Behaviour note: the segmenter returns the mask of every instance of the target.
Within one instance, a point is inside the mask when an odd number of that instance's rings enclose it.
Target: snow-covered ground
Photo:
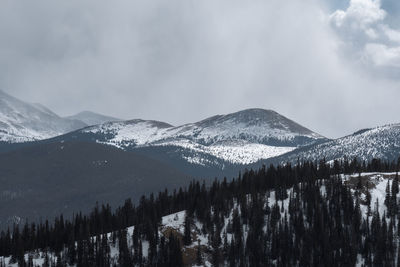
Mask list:
[[[378,204],[378,210],[380,215],[387,211],[386,205],[384,204],[386,196],[386,189],[388,182],[391,189],[391,184],[397,172],[372,172],[370,173],[361,173],[360,176],[367,179],[370,186],[369,192],[371,196],[371,210],[375,209],[375,204]],[[360,174],[354,174],[352,175],[342,175],[342,179],[346,182],[351,178],[357,178]],[[367,213],[367,205],[360,205],[360,208],[364,217],[366,217]],[[365,200],[366,194],[361,192],[361,199]],[[354,190],[351,191],[355,192]]]
[[[165,228],[169,227],[174,229],[178,231],[179,233],[184,234],[184,228],[183,226],[185,221],[186,211],[179,211],[181,212],[174,213],[163,217],[162,220],[162,224],[161,228]]]
[[[179,140],[160,142],[156,142],[151,144],[147,144],[149,146],[172,146],[185,149],[195,154],[189,157],[183,156],[188,162],[201,165],[205,165],[208,163],[207,159],[200,156],[196,156],[196,153],[202,153],[207,154],[234,164],[249,164],[254,163],[260,160],[278,156],[296,149],[296,147],[278,146],[272,146],[256,143],[251,143],[239,140],[235,142],[232,141],[228,143],[222,144],[218,143],[207,146],[185,139],[179,139]],[[121,148],[129,145],[128,139],[124,141],[119,138],[118,141],[113,139],[103,143]],[[140,144],[143,142],[139,141],[135,144]],[[147,146],[144,143],[142,146]]]
[[[287,147],[271,146],[262,144],[245,142],[246,141],[239,141],[220,144],[219,143],[208,146],[199,144],[188,140],[180,140],[178,141],[174,141],[157,144],[159,146],[174,146],[183,148],[188,150],[194,153],[205,153],[234,164],[249,164],[254,163],[262,159],[265,159],[277,156],[292,151],[297,147]]]

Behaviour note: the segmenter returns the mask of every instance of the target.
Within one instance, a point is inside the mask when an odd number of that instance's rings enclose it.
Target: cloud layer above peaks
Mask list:
[[[312,0],[266,0],[245,1],[233,0],[191,0],[113,1],[75,0],[56,2],[50,0],[22,1],[5,0],[0,2],[0,89],[28,101],[41,103],[63,115],[71,114],[83,110],[91,110],[127,119],[137,118],[156,119],[176,124],[195,121],[208,116],[254,107],[273,109],[328,137],[337,137],[362,128],[397,121],[400,110],[397,72],[400,65],[400,33],[392,23],[392,16],[380,1],[364,0],[341,1],[341,6]]]

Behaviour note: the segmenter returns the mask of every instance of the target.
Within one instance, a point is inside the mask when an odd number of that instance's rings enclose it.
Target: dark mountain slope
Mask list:
[[[162,163],[131,152],[126,152],[110,146],[106,146],[94,143],[80,142],[67,142],[44,144],[37,146],[29,147],[6,153],[0,154],[0,219],[3,225],[7,219],[20,217],[27,218],[31,221],[40,217],[50,217],[61,212],[68,215],[77,210],[87,210],[97,202],[101,203],[105,202],[115,205],[119,204],[128,197],[136,200],[143,194],[162,190],[166,187],[173,188],[187,184],[191,179],[182,173]]]

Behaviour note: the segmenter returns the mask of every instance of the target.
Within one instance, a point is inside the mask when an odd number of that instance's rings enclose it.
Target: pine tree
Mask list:
[[[384,203],[386,206],[388,211],[387,213],[388,217],[390,217],[392,213],[392,200],[390,192],[391,192],[390,189],[390,184],[388,179],[387,183],[386,188],[385,190],[386,194],[385,198]]]
[[[198,240],[197,250],[196,261],[197,265],[201,266],[203,263],[203,261],[201,251],[201,247],[200,240]]]
[[[365,200],[366,198],[367,212],[367,216],[370,216],[371,214],[371,194],[368,188],[369,185],[367,181],[367,188],[366,195]]]
[[[44,258],[44,260],[43,267],[50,267],[50,262],[49,257],[46,251]]]
[[[184,225],[184,238],[183,236],[184,245],[187,246],[191,244],[192,242],[191,232],[191,228],[192,218],[186,213]]]
[[[183,261],[181,247],[179,241],[175,236],[175,235],[171,233],[169,237],[168,244],[167,243],[168,253],[168,266],[174,266],[179,267],[183,266]]]
[[[391,209],[392,213],[391,215],[393,216],[398,213],[397,195],[399,192],[399,187],[398,174],[396,171],[396,175],[394,179],[393,179],[391,191],[392,198],[391,201]]]
[[[356,187],[359,193],[361,191],[362,187],[362,182],[361,173],[359,173],[357,183],[357,187]]]

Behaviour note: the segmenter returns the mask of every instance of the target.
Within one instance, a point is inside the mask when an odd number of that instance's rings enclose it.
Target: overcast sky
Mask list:
[[[327,137],[339,137],[360,129],[400,121],[400,1],[396,0],[302,0],[216,0],[128,0],[124,1],[80,0],[57,1],[49,0],[1,0],[0,5],[0,89],[25,101],[42,103],[60,115],[69,115],[84,110],[90,110],[126,119],[140,118],[162,120],[176,125],[196,121],[215,114],[224,114],[252,107],[272,109]]]

